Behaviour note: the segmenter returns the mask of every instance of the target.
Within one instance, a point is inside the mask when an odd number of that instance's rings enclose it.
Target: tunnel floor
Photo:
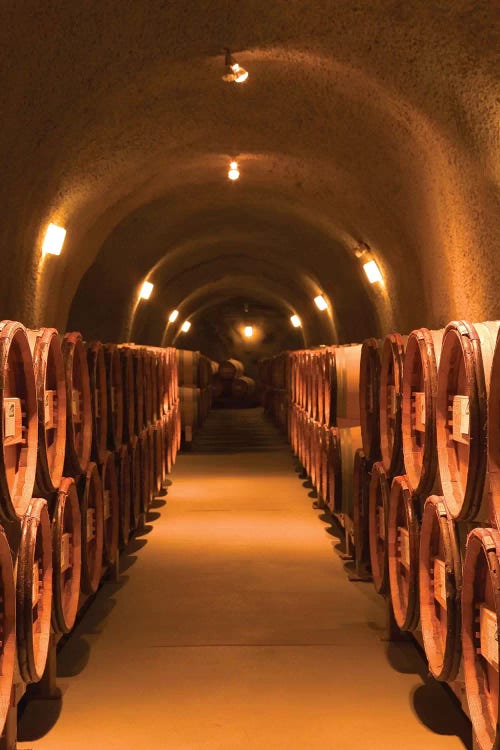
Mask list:
[[[95,601],[57,655],[61,701],[29,703],[22,718],[19,748],[42,750],[151,750],[323,749],[432,750],[470,747],[470,726],[447,690],[426,676],[425,662],[412,643],[383,643],[384,606],[370,583],[350,583],[336,549],[340,541],[320,511],[311,509],[310,491],[297,476],[290,448],[258,409],[235,411],[212,411],[191,452],[180,454],[167,495],[155,502],[145,534],[131,543],[122,558],[120,583],[104,583]]]

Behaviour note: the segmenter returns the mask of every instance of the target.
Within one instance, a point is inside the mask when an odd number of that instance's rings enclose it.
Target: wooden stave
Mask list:
[[[77,616],[81,581],[81,517],[78,496],[75,483],[73,478],[63,477],[57,493],[51,524],[52,532],[53,566],[53,600],[52,625],[56,633],[66,634],[70,632],[74,625]],[[68,580],[62,585],[61,576],[61,542],[63,530],[69,527],[72,531],[72,560],[70,580],[71,584],[68,588]],[[71,524],[67,523],[68,516],[71,520]],[[62,589],[70,589],[65,593]]]
[[[338,346],[336,350],[336,422],[336,426],[342,428],[356,427],[360,425],[359,381],[360,373],[360,359],[363,345]]]
[[[1,604],[0,633],[2,644],[0,651],[0,732],[3,733],[9,710],[12,705],[12,693],[16,664],[16,610],[17,606],[16,593],[16,583],[11,550],[4,530],[0,525],[0,600]]]
[[[132,532],[138,528],[141,511],[141,456],[138,438],[134,436],[128,446],[130,471],[131,481],[130,479],[131,489],[131,504],[130,523]]]
[[[104,353],[106,369],[108,416],[108,433],[107,446],[109,450],[118,451],[123,443],[124,419],[124,400],[122,366],[119,350],[115,344],[104,344]]]
[[[439,468],[443,495],[448,508],[455,520],[485,520],[487,515],[485,499],[487,484],[487,436],[488,424],[487,397],[490,372],[484,368],[483,361],[481,339],[477,329],[488,324],[472,324],[462,320],[449,323],[445,331],[438,375],[437,412],[437,444]],[[449,363],[456,357],[455,350],[459,351],[468,393],[469,403],[469,433],[471,437],[468,448],[456,448],[455,440],[450,440],[450,427],[448,421],[448,411],[450,395],[457,392],[459,374],[455,377],[455,370],[450,372]],[[461,454],[466,457],[461,459],[461,465],[467,464],[465,488],[462,479],[459,487],[455,478],[459,473],[457,456]]]
[[[144,362],[142,352],[139,348],[133,346],[132,351],[134,370],[134,391],[135,413],[135,418],[134,433],[137,437],[141,433],[145,426],[144,397]]]
[[[141,477],[141,513],[147,513],[148,511],[151,500],[151,480],[150,459],[148,434],[147,430],[143,430],[139,436],[138,440],[140,453]]]
[[[141,354],[143,361],[143,381],[144,403],[144,424],[145,428],[149,427],[152,423],[153,417],[153,391],[151,354],[147,349],[143,348],[141,350]]]
[[[198,383],[198,364],[200,352],[196,351],[177,349],[178,382],[179,386],[188,386],[197,387]],[[176,400],[175,392],[173,395],[172,401]]]
[[[153,494],[156,496],[161,492],[165,476],[163,457],[163,439],[161,422],[157,421],[151,428],[153,459]]]
[[[388,566],[389,574],[389,582],[392,606],[396,623],[401,630],[413,631],[417,628],[419,621],[419,555],[420,525],[418,515],[418,501],[412,493],[405,476],[394,477],[389,498],[389,515],[387,525]],[[403,523],[409,534],[409,576],[408,591],[402,592],[400,586],[401,577],[398,568],[400,559],[397,548],[398,538],[397,530]]]
[[[476,579],[482,571],[486,580],[488,576],[492,581],[489,599],[493,605],[497,618],[497,650],[498,648],[498,623],[500,616],[500,590],[498,584],[500,577],[500,534],[496,529],[474,528],[468,536],[463,571],[462,594],[462,648],[465,688],[473,731],[480,750],[496,750],[500,743],[500,731],[498,711],[499,675],[497,669],[493,679],[496,689],[494,716],[490,717],[487,690],[484,689],[485,679],[484,658],[477,653],[478,646],[475,634],[477,630],[477,607],[476,590],[478,583]],[[478,570],[480,558],[482,570]]]
[[[488,399],[488,437],[487,441],[488,449],[488,467],[489,497],[489,515],[497,529],[500,528],[500,331],[499,331],[492,363],[489,398]]]
[[[136,433],[135,428],[136,419],[135,414],[135,390],[133,353],[129,346],[119,346],[118,349],[121,363],[122,375],[122,382],[123,404],[122,410],[123,416],[123,431],[122,436],[124,444],[130,442]]]
[[[122,444],[119,450],[115,452],[115,468],[118,484],[119,506],[119,546],[121,550],[128,544],[131,532],[131,508],[132,502],[131,471],[129,450],[127,445]]]
[[[453,681],[457,677],[462,656],[461,641],[461,611],[462,565],[457,535],[455,529],[455,523],[446,507],[443,497],[433,495],[426,500],[423,513],[420,535],[419,574],[419,592],[421,625],[424,648],[431,673],[435,679],[442,681]],[[445,559],[446,601],[446,632],[443,637],[442,621],[436,615],[434,596],[434,570],[433,561],[437,555],[433,556],[431,546],[435,550],[438,545]],[[435,534],[439,534],[439,540],[436,546]]]
[[[85,473],[80,478],[77,485],[81,515],[82,547],[81,589],[84,594],[94,594],[97,590],[101,578],[104,543],[103,493],[101,480],[96,462],[90,462]],[[89,546],[87,536],[87,512],[89,508],[95,508],[95,534],[93,538],[96,542],[92,546],[92,550],[89,554]]]
[[[369,489],[371,478],[371,472],[372,464],[371,460],[367,458],[362,447],[357,449],[354,458],[353,481],[353,531],[355,554],[356,561],[364,564],[371,568],[369,546]]]
[[[77,332],[69,332],[64,335],[61,345],[65,369],[66,385],[67,422],[66,433],[66,445],[64,474],[77,478],[86,471],[90,460],[92,444],[92,414],[90,386],[87,363],[81,334]],[[73,422],[72,403],[72,394],[74,382],[74,373],[76,367],[80,381],[81,413],[82,417],[81,428],[77,431]],[[77,435],[82,437],[78,437],[78,446],[74,440]]]
[[[31,502],[36,475],[38,442],[38,415],[35,380],[31,352],[25,326],[14,321],[5,320],[0,323],[0,371],[3,375],[0,379],[0,402],[2,446],[0,453],[0,515],[6,522],[14,522],[24,516]],[[5,446],[4,437],[4,399],[11,397],[23,398],[22,412],[26,415],[22,418],[23,432],[26,436],[26,448],[19,447],[19,445]],[[24,394],[16,389],[13,394],[4,373],[14,371],[10,363],[15,356],[16,360],[23,363],[21,369],[24,382]],[[15,448],[16,456],[14,464],[23,468],[16,472],[14,481],[9,480],[9,467],[12,462],[8,457],[12,448]],[[26,450],[26,460],[19,461],[22,450]],[[22,482],[22,489],[20,493],[16,491],[18,482]]]
[[[43,328],[27,332],[32,354],[37,396],[38,414],[38,448],[36,473],[34,491],[36,495],[46,497],[51,493],[56,491],[62,479],[65,459],[66,431],[66,389],[64,365],[59,334],[55,328]],[[47,388],[47,378],[54,387],[47,390],[56,390],[57,400],[57,417],[56,436],[54,440],[55,450],[54,460],[50,462],[47,441],[47,431],[45,425],[45,396]]]
[[[382,341],[374,338],[368,338],[363,342],[360,359],[359,399],[360,403],[360,423],[362,432],[363,452],[367,459],[371,461],[377,461],[381,460],[380,437],[380,406],[379,402],[380,388],[381,360],[380,354]]]
[[[113,565],[117,558],[119,546],[120,506],[120,499],[118,489],[118,482],[114,455],[112,451],[107,451],[103,461],[99,467],[99,471],[102,485],[103,497],[105,492],[109,492],[110,514],[107,518],[103,515],[104,534],[103,537],[103,562],[108,565]]]
[[[41,498],[33,498],[32,503],[29,507],[21,523],[21,533],[17,565],[16,595],[17,649],[20,674],[25,683],[39,682],[44,672],[49,649],[52,603],[52,541],[50,520],[46,500]],[[40,559],[42,574],[40,578],[41,590],[38,601],[42,603],[42,611],[40,621],[41,632],[35,635],[33,617],[33,570],[38,557],[36,550],[37,546],[40,550]]]
[[[91,459],[98,463],[102,463],[107,451],[108,423],[108,409],[106,369],[104,351],[102,343],[98,341],[87,343],[86,350],[90,385],[92,412],[92,442]]]
[[[387,526],[390,488],[387,474],[381,461],[373,463],[369,492],[369,539],[370,561],[374,586],[378,594],[386,595],[389,591],[387,533]],[[384,515],[385,537],[383,546],[378,543],[379,535],[377,534],[378,524],[376,509],[379,505],[383,509]]]
[[[402,445],[401,422],[401,393],[403,378],[403,365],[405,338],[398,333],[392,333],[385,337],[382,350],[381,365],[380,398],[380,416],[381,460],[387,473],[391,478],[404,472],[404,465]],[[388,395],[387,388],[393,384],[388,382],[388,371],[390,365],[392,370],[395,390],[396,411],[394,415],[394,430],[388,431],[388,420],[387,407]]]

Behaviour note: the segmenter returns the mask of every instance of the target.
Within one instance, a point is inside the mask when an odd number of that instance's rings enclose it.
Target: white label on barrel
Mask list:
[[[37,605],[39,598],[40,579],[39,576],[39,568],[38,563],[35,563],[33,567],[32,592],[32,606],[34,607]]]
[[[469,397],[462,395],[456,395],[453,397],[452,416],[452,432],[453,440],[464,443],[468,443],[470,423],[470,418]]]
[[[434,576],[433,580],[434,592],[434,597],[441,606],[445,610],[447,606],[446,601],[446,571],[445,562],[438,558],[434,558]]]
[[[498,627],[496,613],[484,605],[480,605],[480,650],[483,657],[493,666],[498,669],[499,659]]]
[[[414,392],[415,422],[415,430],[420,431],[425,431],[426,418],[426,408],[425,393],[421,392]]]
[[[45,425],[53,425],[54,419],[54,404],[56,392],[53,390],[48,390],[45,392],[44,407],[44,421]]]
[[[385,539],[385,519],[384,508],[381,506],[377,506],[377,514],[378,534],[381,539]]]
[[[60,557],[60,562],[61,572],[65,571],[71,567],[71,535],[68,533],[64,533],[61,538]]]
[[[111,515],[111,494],[109,490],[104,490],[103,494],[104,514],[104,520],[108,519]]]
[[[20,420],[20,400],[17,398],[4,398],[4,437],[7,438],[16,436],[16,422]]]
[[[394,385],[390,385],[388,388],[388,406],[393,417],[397,414],[397,400],[396,389]]]
[[[400,560],[404,567],[409,568],[410,566],[410,546],[409,533],[407,529],[402,527],[398,527],[399,544],[400,554]]]
[[[78,389],[72,389],[72,414],[74,419],[78,420],[80,416],[80,393]]]
[[[94,533],[94,528],[95,508],[87,508],[87,542],[93,539],[95,534]]]
[[[191,442],[192,440],[192,426],[188,425],[186,425],[185,428],[185,438],[186,442]]]

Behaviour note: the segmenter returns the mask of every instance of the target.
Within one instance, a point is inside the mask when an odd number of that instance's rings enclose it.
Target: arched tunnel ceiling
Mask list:
[[[2,245],[17,251],[6,256],[1,283],[5,314],[28,322],[64,325],[87,325],[94,334],[140,330],[145,339],[156,337],[177,290],[189,296],[199,288],[209,290],[221,273],[233,280],[242,274],[239,265],[222,268],[230,255],[250,258],[269,290],[291,306],[300,307],[311,330],[318,315],[307,307],[307,296],[315,284],[330,297],[335,331],[343,341],[396,326],[404,331],[417,324],[440,325],[453,316],[479,318],[499,316],[497,98],[495,4],[459,2],[444,4],[383,0],[374,3],[284,2],[229,5],[214,1],[164,5],[154,0],[145,6],[107,1],[93,7],[53,3],[1,11],[5,118],[0,139],[4,160]],[[353,252],[361,241],[370,246],[385,272],[386,289],[378,292],[368,286]],[[62,257],[39,260],[42,235],[49,220],[65,225],[69,233]],[[242,87],[222,83],[222,47],[228,44],[251,75]],[[138,284],[150,276],[157,287],[150,311],[135,310]],[[225,175],[231,157],[241,163],[240,183],[230,185]],[[324,336],[319,322],[312,339]],[[283,268],[279,285],[275,267]]]

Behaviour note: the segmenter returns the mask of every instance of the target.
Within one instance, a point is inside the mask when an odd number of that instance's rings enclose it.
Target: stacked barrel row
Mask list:
[[[0,461],[0,619],[2,624],[0,692],[0,726],[5,723],[15,672],[27,684],[39,681],[44,671],[51,637],[70,632],[84,598],[96,591],[105,572],[116,563],[120,547],[126,545],[155,494],[159,492],[175,460],[180,438],[176,350],[170,349],[83,342],[81,335],[75,332],[61,336],[52,328],[29,330],[16,321],[0,322],[0,410],[2,423]]]
[[[422,641],[433,677],[464,688],[478,748],[489,750],[500,746],[499,720],[500,514],[500,342],[498,321],[479,323],[455,320],[442,330],[417,329],[408,336],[392,333],[382,340],[370,339],[363,343],[359,363],[359,404],[362,446],[355,453],[351,502],[357,567],[371,573],[376,590],[388,598],[397,625]],[[328,352],[289,352],[287,361],[302,360],[301,376],[290,381],[289,427],[292,444],[313,479],[319,442],[310,423],[320,407],[321,392],[332,391],[334,378],[328,369],[318,379],[325,386],[318,388],[317,366],[339,356],[338,346]],[[324,471],[336,473],[331,464],[339,461],[340,450],[330,454]],[[328,499],[328,487],[322,487],[320,467],[320,492]],[[297,430],[297,396],[301,410]]]
[[[213,400],[215,405],[225,407],[246,407],[258,405],[257,389],[255,380],[245,375],[243,363],[238,360],[231,358],[215,364],[216,368],[212,385]]]
[[[202,426],[208,415],[212,404],[212,383],[213,375],[217,368],[217,364],[198,351],[184,350],[177,350],[178,366],[179,400],[183,443],[186,444],[191,442],[197,430]]]

